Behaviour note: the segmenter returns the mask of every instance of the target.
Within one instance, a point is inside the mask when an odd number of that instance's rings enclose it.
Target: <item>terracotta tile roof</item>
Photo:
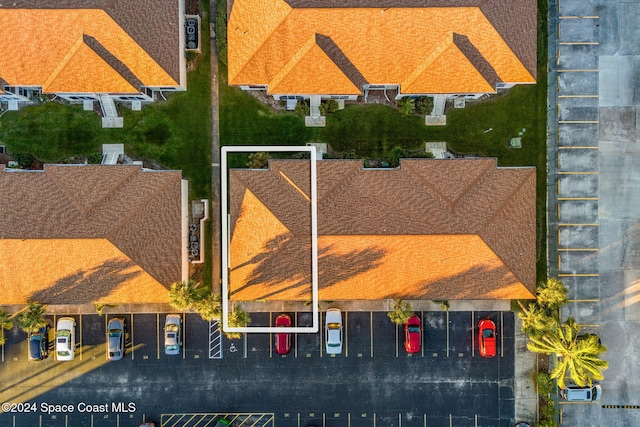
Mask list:
[[[320,161],[317,168],[320,300],[398,298],[409,299],[508,299],[533,298],[535,291],[535,232],[535,168],[496,168],[495,159],[474,160],[403,160],[398,170],[363,170],[360,161]],[[310,300],[311,254],[310,239],[309,166],[307,161],[271,161],[269,170],[232,169],[230,182],[232,235],[230,249],[230,290],[232,298],[238,300],[269,299]]]
[[[152,5],[146,0],[141,2],[105,1],[46,1],[30,2],[18,0],[11,5],[0,6],[0,23],[5,31],[5,37],[0,39],[0,50],[4,52],[20,51],[20,55],[3,55],[0,59],[0,80],[9,85],[40,85],[46,93],[64,92],[139,93],[139,86],[181,86],[180,62],[182,51],[179,46],[179,0],[160,0]],[[138,2],[150,7],[141,10]]]
[[[4,291],[0,304],[21,304],[31,299],[50,304],[82,303],[104,301],[116,303],[135,302],[168,302],[168,285],[181,278],[181,173],[177,171],[143,171],[139,166],[74,166],[46,165],[44,171],[6,171],[0,167],[0,186],[3,190],[3,200],[0,204],[0,253],[4,262],[0,264],[0,282]]]
[[[495,83],[535,83],[536,37],[536,2],[532,0],[518,0],[515,5],[505,5],[508,0],[462,1],[455,7],[440,1],[409,5],[398,4],[387,7],[362,0],[351,8],[349,0],[344,4],[318,4],[314,1],[256,0],[235,0],[232,5],[228,27],[229,59],[229,82],[235,85],[266,84],[269,93],[314,94],[361,94],[361,84],[400,84],[401,93],[464,93],[495,92]]]

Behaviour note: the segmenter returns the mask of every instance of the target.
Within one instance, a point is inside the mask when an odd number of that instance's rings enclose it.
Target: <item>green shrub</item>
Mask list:
[[[415,99],[415,110],[417,114],[424,115],[430,115],[433,110],[433,98],[428,96],[422,96]]]
[[[407,116],[411,114],[415,111],[415,100],[412,98],[405,97],[397,101],[397,105],[400,111],[403,115]]]
[[[537,425],[537,427],[557,427],[557,423],[552,419],[544,419],[546,420],[541,420]]]
[[[309,116],[310,114],[310,109],[309,102],[306,100],[300,100],[296,105],[294,112],[296,114],[303,117],[305,116]]]
[[[550,376],[547,372],[536,372],[536,378],[537,391],[540,396],[548,396],[553,390],[553,382]]]
[[[387,158],[389,162],[392,167],[397,167],[399,166],[399,162],[401,158],[405,158],[407,157],[407,153],[405,149],[404,148],[399,146],[395,146],[392,150],[390,150],[387,156]]]
[[[28,168],[32,167],[32,166],[35,161],[35,157],[29,153],[15,153],[13,156],[15,161],[16,161],[21,168]]]
[[[218,57],[221,62],[226,65],[227,63],[227,21],[226,23],[227,15],[227,4],[226,0],[219,0],[216,4],[215,28],[216,48],[218,53]]]
[[[101,164],[103,156],[101,153],[95,152],[93,153],[92,153],[87,156],[87,160],[88,164]]]
[[[541,419],[545,420],[546,419],[552,419],[554,418],[556,413],[556,409],[553,400],[546,400],[544,404],[540,408],[540,415]]]

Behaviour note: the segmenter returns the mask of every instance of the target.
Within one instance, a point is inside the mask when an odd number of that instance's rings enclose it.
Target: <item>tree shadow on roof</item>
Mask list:
[[[276,237],[268,242],[262,252],[247,262],[234,268],[233,270],[250,265],[255,265],[246,283],[230,292],[232,296],[250,289],[253,295],[259,289],[262,293],[256,299],[300,299],[311,300],[312,279],[311,264],[311,240],[307,237],[293,237],[288,233]],[[318,281],[319,291],[379,266],[386,253],[383,249],[372,247],[339,254],[335,253],[335,245],[318,248]]]
[[[473,299],[520,299],[528,290],[505,265],[495,268],[490,268],[483,266],[476,266],[459,273],[450,275],[434,281],[422,281],[413,289],[407,289],[407,293],[402,295],[397,294],[389,295],[389,298],[442,300]]]
[[[66,276],[58,280],[50,287],[36,291],[29,296],[29,301],[36,301],[47,304],[82,304],[91,303],[108,295],[122,284],[140,275],[142,271],[127,271],[136,266],[132,261],[114,258],[105,261],[98,267],[86,270],[80,270],[74,274]]]

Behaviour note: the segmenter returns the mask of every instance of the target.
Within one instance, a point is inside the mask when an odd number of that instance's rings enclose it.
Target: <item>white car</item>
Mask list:
[[[182,319],[180,315],[176,314],[168,314],[165,321],[164,335],[165,337],[164,344],[165,342],[165,354],[170,355],[175,355],[180,354],[181,344],[182,346],[181,335],[181,327]]]
[[[75,337],[75,328],[76,324],[75,319],[68,317],[63,317],[57,320],[56,338],[56,342],[55,346],[56,350],[57,360],[62,361],[69,361],[74,359],[76,342]]]
[[[331,308],[326,311],[325,320],[325,334],[326,354],[340,354],[342,351],[343,331],[341,311],[336,308]]]

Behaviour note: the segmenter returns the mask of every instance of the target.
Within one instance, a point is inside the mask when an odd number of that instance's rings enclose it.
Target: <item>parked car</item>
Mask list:
[[[291,344],[291,333],[275,333],[275,344],[276,352],[282,355],[286,354],[290,352]],[[291,317],[286,314],[281,314],[276,317],[275,322],[275,327],[291,327]]]
[[[405,322],[404,327],[404,342],[405,350],[409,353],[415,353],[420,352],[421,348],[421,339],[422,333],[421,322],[420,317],[414,314]]]
[[[496,338],[497,334],[496,331],[496,327],[493,321],[489,319],[481,319],[478,325],[478,345],[480,356],[488,358],[496,356]]]
[[[166,316],[164,332],[165,354],[170,355],[175,355],[180,354],[180,350],[182,345],[182,334],[181,327],[182,319],[180,315],[176,314],[169,314]]]
[[[36,332],[29,335],[29,360],[33,361],[37,361],[42,360],[48,357],[49,351],[49,341],[48,337],[49,331],[49,327],[48,325],[40,329]]]
[[[326,311],[325,335],[326,353],[329,354],[340,354],[342,351],[343,331],[341,312],[338,308],[331,308]]]
[[[76,342],[75,337],[75,330],[76,324],[75,319],[68,317],[63,317],[57,320],[56,343],[56,350],[57,360],[62,361],[69,361],[74,359],[75,353],[75,346]]]
[[[108,359],[113,360],[121,360],[125,351],[124,347],[125,335],[124,327],[125,327],[125,318],[111,318],[108,323],[107,329]]]
[[[597,384],[592,385],[594,386],[585,386],[583,387],[575,385],[569,385],[565,388],[560,390],[560,397],[566,401],[575,402],[585,402],[600,401],[602,393],[601,386]]]

